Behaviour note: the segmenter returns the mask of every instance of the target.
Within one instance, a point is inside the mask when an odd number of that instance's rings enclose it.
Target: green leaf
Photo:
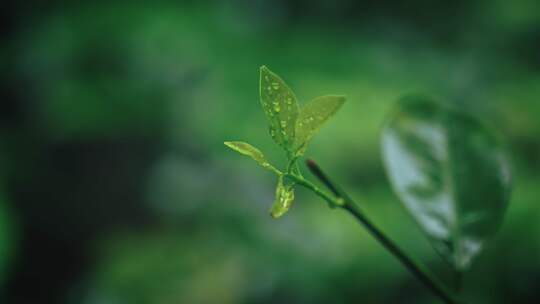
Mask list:
[[[409,97],[399,101],[397,109],[385,125],[382,138],[383,157],[388,175],[394,190],[406,208],[427,235],[437,251],[459,271],[467,269],[476,255],[480,253],[486,241],[496,232],[502,221],[509,199],[511,187],[511,176],[509,163],[501,145],[494,135],[474,118],[456,110],[421,97]]]
[[[326,121],[336,113],[346,100],[345,96],[328,95],[316,98],[304,106],[302,108],[296,122],[296,128],[295,135],[296,133],[295,147],[299,155],[304,153],[309,141],[319,130]]]
[[[277,173],[282,174],[268,162],[262,152],[253,146],[247,143],[238,141],[227,141],[223,143],[233,150],[238,152],[241,154],[249,156],[253,159],[263,167],[271,170]]]
[[[260,68],[260,96],[261,104],[268,120],[270,134],[274,141],[286,150],[291,151],[295,135],[295,124],[298,114],[298,105],[297,100],[293,92],[279,76],[269,70],[265,65]]]
[[[285,184],[282,176],[280,176],[278,182],[276,189],[276,197],[274,202],[271,208],[270,213],[273,218],[278,218],[284,215],[290,208],[294,200],[294,184]]]

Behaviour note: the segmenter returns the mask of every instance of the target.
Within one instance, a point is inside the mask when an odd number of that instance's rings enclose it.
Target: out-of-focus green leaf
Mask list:
[[[495,233],[500,225],[508,203],[511,185],[511,176],[508,161],[499,142],[492,133],[472,117],[456,110],[421,97],[410,97],[400,100],[393,115],[386,124],[383,132],[382,143],[383,156],[389,178],[396,193],[410,213],[429,237],[437,251],[459,271],[465,270],[470,264],[472,260],[481,250],[486,240]]]
[[[295,136],[295,124],[298,114],[299,109],[296,97],[293,92],[279,76],[269,70],[265,65],[260,68],[260,100],[268,121],[270,134],[274,141],[286,150],[291,152]]]
[[[294,184],[285,184],[282,176],[280,176],[278,182],[276,189],[276,197],[274,203],[271,208],[270,213],[273,218],[278,218],[285,214],[290,208],[294,200]]]
[[[336,113],[346,100],[344,96],[329,95],[316,98],[301,108],[298,118],[296,122],[295,141],[295,147],[299,154],[303,154],[309,141],[318,131],[326,121]]]
[[[247,143],[239,141],[227,141],[223,143],[233,150],[238,152],[241,154],[249,156],[253,159],[263,167],[269,169],[273,171],[279,171],[271,165],[267,160],[262,152],[253,146]]]

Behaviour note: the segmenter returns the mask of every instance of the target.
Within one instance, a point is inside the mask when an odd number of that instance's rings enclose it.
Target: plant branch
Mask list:
[[[393,255],[420,281],[437,296],[447,304],[460,304],[461,302],[437,280],[430,274],[425,267],[417,263],[402,250],[376,226],[369,220],[355,202],[351,198],[350,196],[328,178],[326,174],[320,169],[314,161],[308,159],[307,165],[310,170],[335,196],[334,198],[310,182],[299,176],[288,174],[286,176],[294,180],[299,184],[311,190],[316,194],[328,202],[332,207],[340,207],[346,210],[367,229],[369,233]]]
[[[327,193],[309,181],[300,176],[293,174],[289,173],[285,173],[284,176],[292,180],[298,184],[312,191],[317,195],[327,202],[332,208],[339,207],[343,205],[343,200],[333,196]]]

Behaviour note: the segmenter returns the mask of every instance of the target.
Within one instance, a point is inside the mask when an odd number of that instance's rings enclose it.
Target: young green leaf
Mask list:
[[[475,119],[459,111],[423,98],[411,97],[400,100],[397,109],[385,125],[382,138],[383,157],[388,175],[396,194],[427,235],[437,251],[459,271],[467,269],[473,259],[482,249],[486,240],[492,236],[500,225],[508,203],[511,185],[509,163],[500,144],[493,134]]]
[[[275,172],[281,174],[279,171],[268,162],[262,152],[248,143],[237,141],[227,141],[223,143],[233,150],[239,152],[239,153],[250,157],[253,159],[263,167]]]
[[[301,108],[296,124],[295,138],[295,149],[299,152],[296,152],[300,155],[304,153],[309,141],[319,130],[326,121],[336,113],[346,100],[345,96],[328,95],[316,98]]]
[[[270,134],[274,141],[286,150],[291,151],[295,136],[295,124],[298,114],[298,105],[297,100],[293,92],[279,76],[269,70],[265,65],[260,68],[260,96],[261,104],[268,120]]]
[[[294,200],[294,184],[285,184],[282,176],[280,176],[278,182],[276,189],[276,197],[274,202],[271,208],[270,213],[273,218],[278,218],[285,214],[290,208]]]

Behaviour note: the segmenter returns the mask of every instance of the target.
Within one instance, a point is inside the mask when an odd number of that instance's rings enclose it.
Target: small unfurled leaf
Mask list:
[[[260,100],[268,121],[270,134],[274,141],[286,150],[291,151],[295,136],[295,124],[298,114],[298,105],[297,100],[293,92],[279,76],[269,70],[265,65],[260,68]]]
[[[300,155],[304,153],[309,141],[319,130],[326,121],[336,113],[346,100],[344,96],[329,95],[316,98],[302,107],[299,114],[296,122],[295,141],[295,149]]]
[[[509,164],[501,145],[492,133],[471,116],[444,105],[419,97],[410,97],[400,100],[395,112],[385,125],[382,138],[383,157],[388,176],[396,193],[406,208],[427,235],[437,251],[459,271],[466,270],[475,256],[481,251],[485,243],[496,231],[500,225],[508,203],[511,185]]]
[[[290,208],[294,200],[294,184],[285,184],[282,176],[280,176],[278,182],[276,189],[276,197],[274,202],[271,208],[270,213],[273,218],[278,218],[285,214]]]
[[[262,152],[248,143],[237,141],[227,141],[223,143],[230,148],[244,155],[251,157],[253,159],[263,167],[269,169],[273,171],[277,171],[266,159]]]

